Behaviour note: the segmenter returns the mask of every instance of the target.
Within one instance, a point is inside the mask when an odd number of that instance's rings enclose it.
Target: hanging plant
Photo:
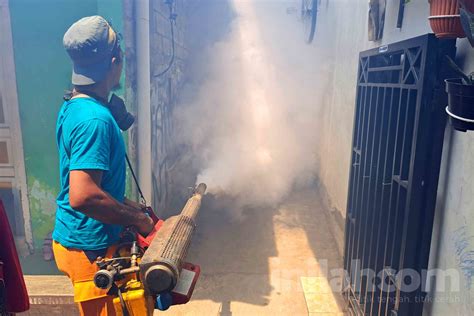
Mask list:
[[[459,8],[460,6],[458,0],[429,0],[430,6],[430,15],[429,19],[430,25],[433,31],[438,38],[462,38],[466,37],[463,29],[461,23]],[[474,1],[465,1],[466,8],[470,11],[474,11]]]
[[[474,130],[474,73],[467,75],[461,70],[449,56],[445,56],[450,67],[460,78],[446,79],[446,91],[448,94],[448,104],[446,111],[450,117],[450,121],[452,125],[456,130],[461,131]]]
[[[470,11],[466,5],[466,1],[471,1],[472,3],[472,0],[459,0],[460,2],[460,17],[462,26],[465,33],[472,47],[474,47],[474,12]]]

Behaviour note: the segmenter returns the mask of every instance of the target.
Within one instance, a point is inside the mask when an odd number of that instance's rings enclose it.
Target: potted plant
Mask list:
[[[466,8],[470,12],[474,11],[474,1],[470,0],[465,1],[463,0],[429,0],[430,6],[430,15],[429,19],[430,25],[433,31],[438,38],[463,38],[466,36],[462,27],[459,10],[460,5],[459,2],[462,1]]]
[[[446,91],[448,94],[448,106],[446,107],[446,111],[449,115],[451,124],[456,130],[465,132],[468,130],[474,130],[474,72],[467,76],[454,62],[449,56],[446,56],[449,65],[453,70],[454,72],[458,74],[460,78],[446,79]]]

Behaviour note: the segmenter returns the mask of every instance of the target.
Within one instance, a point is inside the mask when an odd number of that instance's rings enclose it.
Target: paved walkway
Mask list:
[[[341,267],[341,259],[334,240],[329,232],[327,219],[317,194],[311,189],[293,196],[281,206],[277,208],[246,210],[240,219],[233,219],[224,210],[220,210],[208,200],[207,205],[211,204],[210,208],[201,210],[197,233],[189,257],[190,261],[201,265],[203,273],[194,294],[192,302],[179,307],[175,307],[170,311],[171,315],[332,315],[343,315],[343,301],[337,292],[333,292],[331,286],[337,291],[340,289],[340,279],[333,269]],[[328,280],[327,276],[332,272],[336,277]]]

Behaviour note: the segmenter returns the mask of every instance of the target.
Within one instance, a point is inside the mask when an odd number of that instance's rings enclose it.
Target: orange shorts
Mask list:
[[[91,316],[100,315],[115,315],[115,311],[113,305],[113,297],[107,295],[107,290],[100,289],[95,286],[93,281],[94,275],[98,270],[98,267],[94,261],[92,264],[82,250],[64,247],[56,241],[53,241],[53,249],[55,260],[59,270],[66,274],[71,279],[74,290],[74,301],[78,303],[81,315]],[[115,251],[116,246],[112,246],[107,251],[106,258],[111,258]]]

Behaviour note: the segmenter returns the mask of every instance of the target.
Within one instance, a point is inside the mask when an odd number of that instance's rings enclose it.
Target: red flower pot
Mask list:
[[[430,15],[429,19],[430,25],[433,31],[438,38],[464,38],[466,36],[461,25],[459,13],[459,5],[458,0],[429,0],[430,4]],[[474,0],[464,0],[469,11],[474,11]]]

